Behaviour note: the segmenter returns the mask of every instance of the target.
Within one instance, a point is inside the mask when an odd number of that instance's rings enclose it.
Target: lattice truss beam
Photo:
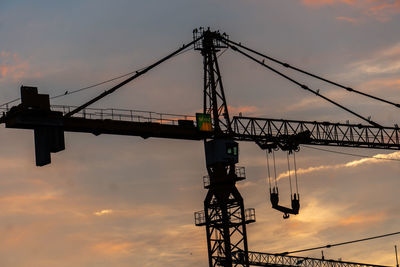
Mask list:
[[[249,262],[251,266],[265,266],[284,267],[288,266],[299,267],[308,267],[312,266],[323,267],[383,267],[385,266],[351,262],[341,261],[322,259],[311,258],[307,257],[289,256],[266,253],[252,252],[248,251],[249,258]]]
[[[275,143],[284,149],[288,146],[304,144],[350,147],[355,147],[398,150],[400,149],[400,129],[397,127],[377,127],[358,124],[346,124],[325,122],[307,121],[281,120],[262,118],[238,117],[232,117],[233,131],[237,140],[252,141],[257,141],[264,144],[269,143]]]

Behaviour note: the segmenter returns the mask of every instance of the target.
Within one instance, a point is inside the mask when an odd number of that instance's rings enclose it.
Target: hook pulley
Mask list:
[[[267,149],[266,154],[267,161],[268,179],[269,188],[270,196],[270,200],[273,208],[283,213],[283,218],[288,219],[291,213],[295,215],[299,213],[300,205],[300,198],[298,190],[297,165],[296,164],[295,151],[288,151],[287,153],[288,173],[287,173],[289,180],[290,187],[291,207],[286,207],[279,204],[279,199],[278,178],[276,172],[276,165],[275,154],[273,149]],[[290,162],[289,157],[293,153],[294,170],[295,178],[295,193],[293,193],[291,174]],[[269,159],[269,154],[271,153],[273,157],[274,183],[272,183]]]

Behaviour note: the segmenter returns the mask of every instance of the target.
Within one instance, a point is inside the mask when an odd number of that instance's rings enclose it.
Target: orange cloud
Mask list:
[[[400,13],[400,1],[398,0],[392,1],[372,0],[373,5],[372,6],[368,8],[367,13],[370,15],[374,16],[378,19],[382,21],[385,21],[389,20],[392,15]]]
[[[240,113],[242,113],[244,117],[245,116],[252,114],[253,114],[258,111],[259,111],[259,108],[254,106],[237,106],[239,107],[232,106],[228,106],[228,110],[231,115],[236,115]]]
[[[99,211],[95,212],[94,211],[94,215],[99,216],[101,216],[113,213],[113,210],[109,209],[106,209],[104,210]]]
[[[315,8],[330,5],[336,5],[343,4],[351,6],[360,11],[362,15],[366,15],[374,18],[379,21],[384,22],[390,20],[392,16],[400,13],[400,1],[398,0],[393,1],[389,0],[369,0],[365,1],[357,0],[302,0],[302,3],[307,6]],[[345,17],[338,17],[343,18]],[[344,20],[340,19],[338,20]]]
[[[358,1],[356,0],[302,0],[302,2],[304,5],[316,7],[321,6],[328,5],[332,5],[340,3],[344,3],[349,5],[353,5]]]
[[[5,78],[10,79],[17,79],[25,75],[28,69],[29,69],[29,65],[27,61],[25,61],[21,60],[19,56],[17,54],[6,51],[1,51],[0,54],[0,79]]]
[[[336,17],[336,20],[342,21],[349,22],[354,24],[358,22],[358,20],[354,18],[346,17],[339,16],[341,17]]]
[[[350,216],[341,220],[339,223],[343,225],[347,225],[364,224],[368,224],[380,222],[385,220],[386,216],[386,214],[382,212],[375,214],[359,214]]]
[[[131,253],[133,249],[134,245],[132,242],[116,241],[112,241],[108,242],[100,242],[94,245],[93,248],[94,251],[101,254],[105,254],[111,256],[122,256]]]
[[[40,76],[40,73],[32,73],[32,71],[29,63],[27,60],[23,60],[18,54],[7,51],[0,51],[0,80],[4,79],[19,80],[27,75],[32,76]]]
[[[374,87],[372,88],[381,87],[392,87],[396,89],[400,89],[400,79],[380,79],[378,80],[374,80],[370,81],[365,84],[366,87],[369,88]]]

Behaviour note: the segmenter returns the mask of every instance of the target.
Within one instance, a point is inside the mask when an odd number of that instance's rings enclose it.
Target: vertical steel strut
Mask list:
[[[255,221],[254,209],[244,210],[243,199],[235,185],[238,180],[245,179],[237,174],[238,152],[238,144],[233,139],[231,125],[216,54],[222,48],[227,47],[220,43],[220,33],[200,28],[200,32],[196,31],[194,33],[203,35],[203,39],[195,44],[195,49],[200,50],[203,57],[204,71],[204,107],[203,112],[210,115],[212,119],[214,138],[210,140],[205,140],[206,159],[209,183],[207,184],[208,192],[204,201],[204,212],[195,213],[196,225],[201,226],[206,226],[207,244],[210,267],[217,266],[249,266],[246,224]]]

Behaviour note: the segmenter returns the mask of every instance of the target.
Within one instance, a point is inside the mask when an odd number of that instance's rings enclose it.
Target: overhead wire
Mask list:
[[[322,246],[315,247],[304,249],[297,250],[280,253],[276,253],[279,255],[285,255],[297,253],[304,252],[326,248],[330,248],[338,246],[346,245],[355,243],[367,241],[371,240],[376,239],[387,237],[400,234],[400,232],[394,232],[392,233],[391,233],[380,235],[370,237],[366,238],[349,241],[331,244],[329,244]]]
[[[264,58],[279,64],[287,68],[289,68],[304,74],[320,80],[325,82],[336,86],[346,90],[350,92],[352,92],[380,101],[397,107],[400,108],[400,104],[392,102],[388,100],[375,96],[362,92],[352,88],[332,81],[320,76],[311,73],[299,68],[293,66],[289,64],[267,55],[261,53],[245,46],[240,43],[235,42],[226,38],[222,37],[224,41],[231,43],[248,51],[258,55]]]
[[[319,93],[319,90],[316,91],[310,88],[306,85],[299,82],[288,76],[266,64],[265,63],[265,62],[259,60],[234,46],[226,42],[226,44],[230,47],[235,51],[243,55],[256,62],[277,74],[286,79],[299,86],[303,89],[308,91],[333,104],[342,109],[367,122],[373,126],[376,127],[382,128],[382,126],[368,118],[366,118],[363,116],[349,109],[342,105]]]

